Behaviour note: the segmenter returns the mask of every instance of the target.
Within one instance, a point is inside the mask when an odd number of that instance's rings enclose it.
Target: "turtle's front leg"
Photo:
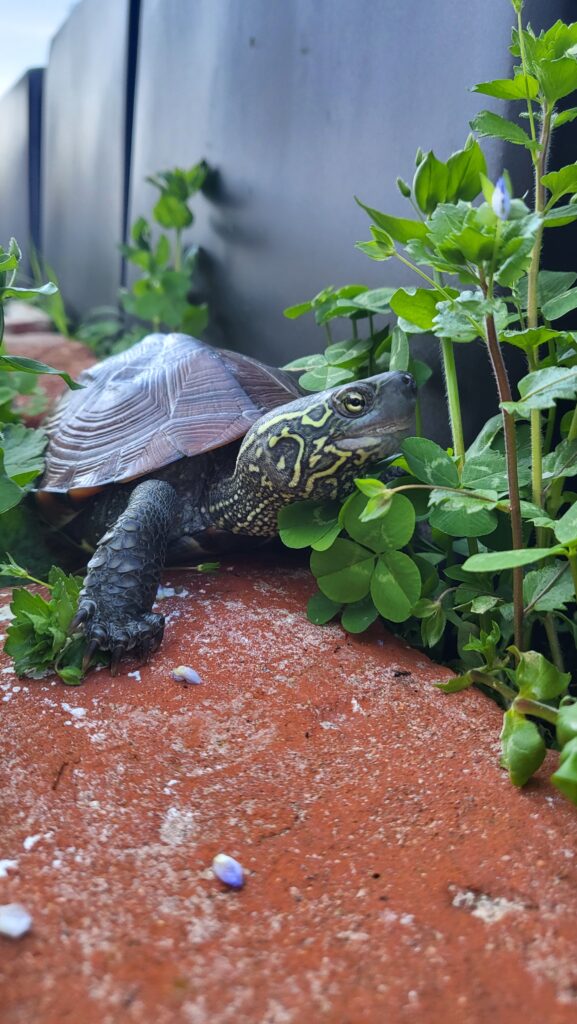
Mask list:
[[[122,657],[130,653],[144,661],[160,645],[164,630],[164,617],[151,612],[165,559],[167,544],[177,505],[177,496],[172,486],[165,481],[147,480],[135,487],[127,506],[114,525],[101,539],[90,562],[76,613],[71,625],[71,633],[82,624],[88,643],[84,663],[86,668],[96,648],[111,651],[111,669],[114,675]]]

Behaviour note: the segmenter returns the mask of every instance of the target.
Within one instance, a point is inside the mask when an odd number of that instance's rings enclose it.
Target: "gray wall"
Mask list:
[[[43,167],[43,250],[46,258],[56,271],[66,300],[75,313],[83,313],[95,306],[114,302],[121,275],[121,258],[117,248],[124,229],[125,201],[128,56],[130,0],[83,0],[73,11],[52,42],[49,63],[45,77]]]
[[[42,69],[31,69],[0,100],[0,245],[6,247],[11,236],[16,238],[24,253],[23,271],[28,269],[27,252],[31,242],[37,247],[40,241],[40,172]]]
[[[211,340],[279,363],[323,345],[323,338],[313,322],[288,323],[282,316],[283,307],[306,299],[328,284],[361,282],[369,285],[415,283],[398,264],[376,265],[353,248],[355,240],[369,237],[368,220],[352,201],[355,193],[370,205],[410,217],[411,209],[393,184],[398,173],[411,180],[416,147],[433,148],[442,159],[464,144],[471,116],[492,102],[467,92],[473,83],[510,74],[508,48],[513,12],[503,0],[467,5],[466,20],[462,1],[382,0],[290,0],[143,0],[129,219],[149,212],[154,190],[143,182],[148,173],[176,164],[186,166],[204,156],[219,172],[212,190],[197,203],[198,217],[189,237],[206,249],[205,276],[212,311]],[[465,394],[465,406],[474,422],[486,414],[486,399],[479,410],[479,380],[490,381],[483,350],[467,351],[470,395]],[[440,377],[429,388],[429,429],[443,398]],[[491,164],[494,175],[501,169],[502,154],[493,146]],[[433,342],[419,344],[429,362],[437,358]],[[521,192],[530,183],[523,173],[516,183]],[[537,13],[548,4],[532,4]]]

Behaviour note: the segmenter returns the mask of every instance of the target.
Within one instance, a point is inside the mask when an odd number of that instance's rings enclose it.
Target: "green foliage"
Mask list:
[[[513,0],[517,20],[511,51],[516,59],[512,77],[479,83],[474,91],[506,102],[506,116],[483,110],[470,122],[474,133],[448,160],[418,149],[412,183],[397,177],[396,187],[412,208],[409,217],[394,216],[356,200],[371,221],[371,239],[356,246],[379,264],[395,259],[415,273],[415,286],[384,287],[375,292],[359,286],[328,290],[285,312],[292,318],[311,312],[329,333],[333,320],[348,321],[345,341],[329,344],[324,353],[300,358],[290,368],[303,372],[301,384],[312,391],[391,368],[411,369],[421,386],[425,379],[412,353],[412,339],[418,335],[437,338],[444,367],[452,445],[448,450],[420,436],[405,439],[395,465],[398,475],[391,479],[386,468],[357,483],[358,492],[325,522],[307,526],[305,504],[288,525],[301,544],[312,544],[311,567],[321,591],[308,603],[311,618],[320,624],[340,616],[345,629],[361,630],[373,622],[376,612],[414,643],[418,640],[456,668],[457,676],[439,687],[449,694],[480,684],[503,705],[502,761],[515,785],[524,785],[544,760],[548,733],[539,722],[555,726],[562,759],[552,782],[577,805],[577,711],[568,693],[577,663],[577,485],[571,481],[577,476],[577,331],[557,326],[577,310],[577,271],[540,268],[543,232],[577,220],[577,163],[549,171],[548,157],[555,129],[577,118],[577,106],[559,112],[556,104],[577,89],[577,25],[559,21],[538,35],[522,24],[522,0]],[[468,449],[464,442],[454,345],[484,344],[496,380],[500,413],[490,419]],[[530,201],[516,198],[506,170],[495,186],[489,179],[480,139],[493,137],[521,148],[540,187]],[[516,389],[511,389],[501,351],[509,344],[526,358],[526,372]],[[364,319],[370,328],[359,337]]]
[[[4,649],[13,659],[17,675],[38,678],[56,671],[65,684],[78,685],[82,680],[86,643],[84,637],[69,637],[68,631],[77,606],[79,593],[83,582],[81,578],[67,575],[55,566],[50,571],[47,582],[41,584],[50,591],[48,599],[25,588],[18,588],[13,591],[11,609],[14,617],[9,624]],[[40,583],[11,560],[7,564],[0,564],[0,573],[19,577],[34,583]]]
[[[189,169],[176,168],[154,174],[145,180],[160,192],[152,212],[153,222],[164,230],[153,240],[153,224],[141,216],[132,225],[129,243],[120,247],[127,261],[137,267],[140,275],[131,286],[120,290],[119,298],[123,314],[114,309],[94,310],[76,331],[76,335],[102,357],[128,348],[143,336],[143,329],[179,331],[196,336],[201,336],[208,323],[208,306],[191,301],[191,293],[198,263],[198,248],[183,250],[182,233],[194,223],[194,215],[189,205],[205,183],[210,168],[204,160]],[[136,327],[128,322],[125,315],[140,322]],[[173,232],[172,240],[166,232]]]

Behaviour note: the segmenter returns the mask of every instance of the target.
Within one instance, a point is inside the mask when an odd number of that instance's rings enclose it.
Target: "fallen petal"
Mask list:
[[[171,671],[171,677],[177,681],[183,681],[189,684],[198,685],[202,683],[202,681],[199,675],[193,668],[186,666],[179,666]]]
[[[244,884],[245,879],[244,874],[244,870],[240,863],[230,856],[221,853],[214,857],[212,868],[214,873],[219,880],[233,888],[241,888]]]

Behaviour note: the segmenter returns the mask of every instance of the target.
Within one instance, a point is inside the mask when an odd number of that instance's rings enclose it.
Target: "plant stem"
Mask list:
[[[459,474],[462,474],[465,458],[465,450],[459,390],[453,342],[447,338],[441,338],[440,340],[448,407],[453,449],[457,459]],[[439,289],[443,289],[443,280],[441,275],[438,271],[434,271],[434,281]]]
[[[182,268],[182,229],[178,228],[175,231],[175,244],[174,265],[174,269],[180,272]]]
[[[485,685],[493,689],[501,695],[506,701],[510,702],[514,701],[517,696],[517,691],[510,687],[505,683],[487,672],[475,669],[471,670],[471,677],[475,683]]]
[[[533,408],[530,412],[531,442],[531,450],[532,454],[531,467],[532,489],[532,501],[541,508],[542,500],[542,448],[541,415],[540,410]],[[532,372],[538,369],[538,357],[536,352],[530,349],[527,354],[529,368]]]
[[[522,521],[520,507],[515,420],[509,413],[502,410],[509,491],[512,537],[513,549],[523,550]],[[496,379],[500,402],[512,402],[512,395],[506,368],[498,339],[493,314],[486,316],[486,341],[492,366]],[[523,615],[523,568],[512,569],[513,579],[514,628],[515,644],[522,651]]]
[[[564,665],[562,653],[558,638],[554,619],[551,613],[547,613],[544,617],[543,621],[552,657],[553,662],[560,672],[564,672]]]
[[[453,344],[449,339],[441,338],[440,342],[448,404],[449,418],[454,452],[457,458],[459,473],[461,474],[463,468],[465,456],[465,449],[460,402]]]
[[[539,701],[523,697],[516,697],[512,706],[514,710],[522,714],[540,718],[553,724],[556,724],[559,711]]]

